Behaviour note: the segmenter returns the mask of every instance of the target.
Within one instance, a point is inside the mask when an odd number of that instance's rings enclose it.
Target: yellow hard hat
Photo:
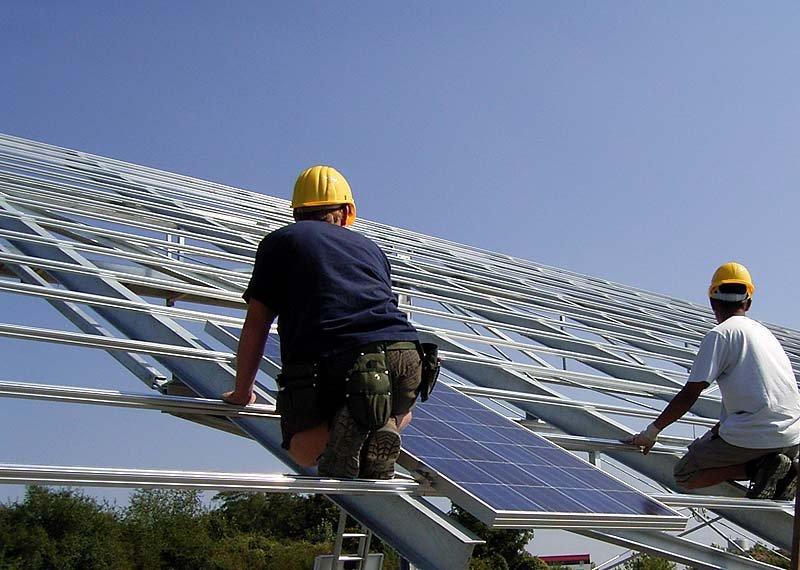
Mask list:
[[[709,298],[725,301],[743,301],[752,297],[755,287],[749,272],[745,266],[737,262],[732,261],[722,265],[714,272],[709,290]],[[736,293],[720,293],[719,287],[725,284],[738,284],[746,286],[746,293],[742,294]]]
[[[350,205],[345,223],[346,227],[350,225],[356,220],[356,211],[355,204],[350,186],[344,176],[333,167],[322,165],[317,165],[307,169],[300,174],[294,186],[291,208],[299,208],[345,204]]]

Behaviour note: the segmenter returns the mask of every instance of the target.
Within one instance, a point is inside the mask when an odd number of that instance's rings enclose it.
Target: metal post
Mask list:
[[[791,554],[790,570],[800,570],[800,496],[800,484],[798,484],[795,494],[795,505],[793,521],[793,530]],[[797,471],[797,475],[800,479],[800,463],[796,460],[793,464],[793,468]]]
[[[567,361],[566,357],[562,357],[562,369],[566,371],[567,369]],[[565,318],[564,315],[559,315],[559,321],[564,322],[565,322]],[[562,332],[566,329],[562,326],[560,327],[559,327]]]
[[[359,555],[361,559],[358,564],[358,570],[361,570],[368,567],[368,562],[371,546],[372,532],[365,526],[361,525],[364,536],[359,539]]]
[[[337,530],[337,533],[334,545],[333,560],[333,568],[340,568],[340,559],[342,551],[344,534],[346,526],[347,514],[344,509],[340,509],[340,513]]]

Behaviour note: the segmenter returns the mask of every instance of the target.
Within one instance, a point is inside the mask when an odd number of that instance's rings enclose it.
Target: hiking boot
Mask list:
[[[788,473],[777,483],[774,498],[776,500],[787,501],[794,500],[795,498],[797,487],[797,459],[791,465]]]
[[[399,456],[401,445],[401,439],[395,418],[391,417],[384,426],[370,433],[364,446],[361,457],[361,468],[358,477],[369,479],[392,479],[394,475],[395,462]]]
[[[750,487],[746,495],[747,498],[756,499],[771,499],[775,496],[778,483],[788,474],[792,466],[792,462],[786,455],[779,454],[770,454],[759,460],[758,466],[755,474],[751,481]]]
[[[334,416],[329,441],[318,462],[318,474],[321,476],[341,478],[355,478],[359,476],[360,454],[368,434],[367,430],[360,427],[351,416],[347,406],[343,406]]]

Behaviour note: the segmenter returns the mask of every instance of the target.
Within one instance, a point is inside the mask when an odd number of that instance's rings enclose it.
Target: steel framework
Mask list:
[[[25,295],[49,303],[81,332],[36,328],[23,323],[0,323],[0,335],[35,342],[52,342],[104,350],[160,396],[0,381],[0,396],[158,409],[255,439],[301,476],[310,475],[292,462],[280,446],[271,393],[276,364],[265,357],[257,393],[264,404],[242,411],[213,399],[232,384],[235,331],[241,324],[242,292],[247,282],[255,249],[262,235],[291,221],[287,200],[0,134],[0,290],[6,295]],[[792,512],[781,503],[744,501],[741,488],[724,484],[694,496],[676,494],[671,469],[696,427],[712,426],[719,410],[719,397],[711,391],[647,458],[617,442],[646,424],[682,385],[703,333],[714,324],[709,310],[686,301],[361,219],[353,227],[379,243],[389,256],[402,309],[408,312],[424,337],[443,348],[446,381],[466,394],[481,399],[566,448],[606,457],[602,464],[622,471],[665,503],[689,509],[709,508],[724,520],[777,546],[788,547],[791,541]],[[424,486],[352,495],[353,488],[319,487],[354,516],[421,568],[464,568],[476,539],[445,518],[419,495],[448,493],[430,472]],[[766,566],[663,531],[605,529],[580,533],[703,568]],[[796,368],[800,365],[800,333],[770,324]],[[3,466],[20,475],[22,468],[32,480],[35,466]],[[416,462],[404,454],[400,464],[413,471]],[[320,482],[312,478],[299,480],[307,489]],[[128,472],[114,475],[132,480],[143,474]],[[70,470],[50,471],[55,480]]]

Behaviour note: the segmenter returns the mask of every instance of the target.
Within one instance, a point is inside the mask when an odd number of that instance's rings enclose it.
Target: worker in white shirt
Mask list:
[[[690,445],[686,454],[676,463],[674,471],[676,482],[686,490],[705,487],[731,480],[750,480],[748,498],[788,500],[793,497],[796,484],[794,463],[797,459],[800,440],[800,394],[789,359],[774,335],[765,327],[745,315],[750,308],[755,287],[747,269],[739,263],[730,262],[720,266],[714,274],[709,290],[710,304],[718,323],[703,339],[686,384],[672,399],[657,419],[642,432],[622,441],[639,446],[646,455],[654,445],[660,432],[688,412],[703,390],[714,382],[718,382],[722,405],[719,422],[708,432]]]

